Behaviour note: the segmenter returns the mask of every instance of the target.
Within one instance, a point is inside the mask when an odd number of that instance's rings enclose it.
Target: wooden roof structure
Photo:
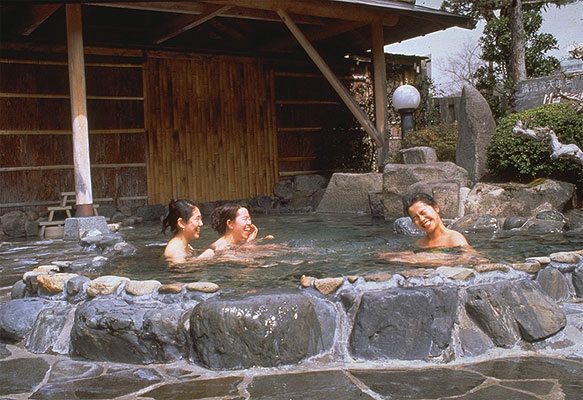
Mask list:
[[[197,52],[264,55],[285,55],[303,50],[289,32],[277,11],[284,10],[304,33],[307,39],[325,56],[352,54],[362,54],[371,49],[370,26],[373,21],[382,24],[383,46],[454,26],[471,27],[467,18],[415,5],[413,1],[361,0],[216,0],[143,2],[139,1],[64,1],[57,3],[3,0],[0,4],[2,41],[23,39],[44,42],[64,42],[65,16],[64,3],[82,3],[84,42],[86,46],[117,46],[123,48],[158,48]]]
[[[389,1],[385,0],[201,0],[179,1],[62,1],[58,3],[22,0],[17,1],[3,0],[0,4],[0,51],[35,51],[41,46],[60,47],[67,53],[72,122],[77,207],[91,214],[92,195],[89,156],[84,54],[105,54],[150,59],[157,51],[204,61],[204,55],[247,57],[255,59],[285,61],[310,58],[360,124],[381,149],[385,146],[387,119],[385,45],[455,26],[471,28],[469,18],[414,5],[414,0]],[[351,56],[372,56],[375,99],[375,119],[372,123],[327,63],[341,60]],[[162,64],[148,63],[143,82],[162,73]],[[153,149],[148,149],[150,163],[157,163]],[[158,190],[157,198],[166,198],[171,193]],[[172,82],[162,97],[172,97]],[[144,87],[154,91],[160,81],[154,81],[152,85]],[[5,172],[16,173],[20,167],[9,167]],[[250,77],[241,77],[249,89]],[[151,93],[142,97],[151,105]],[[199,60],[189,67],[193,69],[202,64]],[[15,130],[3,133],[12,138]],[[15,94],[7,93],[7,98],[18,98]],[[158,140],[150,138],[150,146]],[[183,75],[188,79],[192,71]],[[266,193],[262,188],[256,193]]]

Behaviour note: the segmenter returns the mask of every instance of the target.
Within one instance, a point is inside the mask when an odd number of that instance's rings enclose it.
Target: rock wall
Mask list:
[[[357,276],[318,279],[303,277],[300,289],[284,292],[271,291],[247,295],[223,295],[217,286],[209,282],[162,284],[156,281],[134,281],[123,277],[105,276],[91,280],[81,276],[56,272],[54,268],[43,267],[25,274],[12,290],[12,300],[0,305],[0,337],[3,341],[21,343],[32,352],[66,354],[89,360],[123,362],[140,364],[165,363],[186,359],[209,369],[231,369],[294,364],[315,356],[340,361],[347,355],[358,360],[430,360],[446,362],[456,358],[480,355],[495,347],[506,348],[523,344],[563,346],[583,338],[580,328],[570,327],[570,341],[559,337],[567,322],[564,313],[554,300],[581,297],[583,293],[583,250],[554,254],[514,264],[479,264],[472,268],[452,267],[405,269],[397,274],[379,273]]]

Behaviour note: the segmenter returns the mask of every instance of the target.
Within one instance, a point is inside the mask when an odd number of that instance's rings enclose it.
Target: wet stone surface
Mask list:
[[[35,388],[43,379],[46,373],[49,369],[49,364],[41,358],[32,358],[28,359],[20,358],[0,361],[0,395],[16,394],[29,392]]]
[[[50,383],[45,384],[41,388],[34,392],[30,398],[35,399],[77,399],[100,398],[114,398],[134,393],[139,390],[161,381],[161,377],[155,370],[148,368],[139,368],[135,370],[116,372],[111,374],[107,374],[96,377],[79,380]]]
[[[241,377],[226,377],[228,378],[210,379],[205,379],[164,385],[146,393],[141,397],[152,398],[158,400],[172,399],[175,400],[201,399],[211,397],[217,397],[221,398],[238,394],[237,386],[244,379]]]
[[[358,379],[375,392],[380,394],[386,398],[407,399],[422,399],[426,398],[435,399],[450,396],[456,396],[461,395],[480,385],[485,381],[486,377],[474,372],[445,369],[433,369],[413,371],[409,370],[367,371],[351,371],[352,375]]]
[[[350,400],[354,399],[443,400],[448,399],[481,400],[504,399],[521,400],[580,399],[583,392],[583,358],[575,356],[569,359],[546,356],[519,356],[479,362],[438,366],[433,365],[391,368],[386,364],[364,368],[349,363],[324,370],[301,366],[283,370],[279,368],[214,372],[183,363],[145,366],[72,360],[62,356],[26,356],[17,346],[7,345],[4,349],[11,354],[0,360],[0,398],[13,400],[26,398],[58,400],[67,399],[163,399],[288,400]]]
[[[289,374],[285,375],[274,375],[259,377],[255,378],[248,388],[248,391],[252,399],[263,400],[311,399],[320,400],[337,398],[340,393],[342,394],[342,399],[348,400],[359,399],[375,399],[365,393],[352,382],[348,374],[342,371],[325,371],[325,372]]]

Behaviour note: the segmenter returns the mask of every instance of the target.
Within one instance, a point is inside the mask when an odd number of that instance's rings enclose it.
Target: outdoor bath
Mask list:
[[[488,360],[506,354],[580,352],[581,340],[556,301],[574,298],[582,264],[583,235],[574,233],[502,236],[490,233],[467,235],[470,244],[493,263],[463,270],[472,274],[448,278],[435,270],[388,263],[376,256],[383,251],[412,249],[414,238],[394,234],[392,223],[362,215],[297,214],[293,215],[254,215],[260,234],[273,234],[276,240],[260,243],[256,251],[242,252],[238,260],[212,260],[170,269],[160,255],[169,236],[161,235],[159,224],[145,223],[119,229],[124,240],[137,248],[134,255],[104,257],[97,248],[82,248],[76,241],[13,241],[0,244],[3,275],[0,319],[2,338],[13,350],[15,345],[31,353],[72,357],[70,369],[94,363],[109,365],[151,365],[156,368],[193,370],[207,378],[205,393],[216,393],[218,378],[237,372],[256,377],[268,373],[295,373],[342,368],[370,369],[449,364]],[[61,272],[40,272],[58,277],[82,266],[87,270],[61,286],[62,293],[51,294],[44,290],[37,273],[28,272],[41,265],[58,267]],[[541,290],[562,278],[567,287],[562,299],[553,299]],[[202,249],[216,237],[206,224],[194,248]],[[300,286],[302,274],[318,278],[308,289]],[[43,394],[56,399],[63,388],[57,384]],[[479,299],[489,294],[500,301],[491,306]],[[100,274],[109,279],[90,287]],[[553,278],[541,281],[542,271],[548,271]],[[236,384],[231,382],[227,392],[234,395]],[[190,393],[182,386],[179,393]]]

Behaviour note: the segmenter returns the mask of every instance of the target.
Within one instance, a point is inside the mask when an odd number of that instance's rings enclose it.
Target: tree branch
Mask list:
[[[560,143],[554,131],[547,127],[541,128],[536,128],[528,129],[524,123],[519,120],[513,129],[513,135],[519,137],[524,137],[539,141],[545,142],[549,144],[552,150],[551,159],[555,160],[560,159],[569,159],[574,161],[579,164],[583,165],[583,152],[576,144],[570,144],[564,145]]]
[[[582,113],[583,111],[583,98],[579,95],[567,92],[563,92],[563,91],[559,89],[558,94],[560,97],[572,102],[573,102],[577,113]]]

